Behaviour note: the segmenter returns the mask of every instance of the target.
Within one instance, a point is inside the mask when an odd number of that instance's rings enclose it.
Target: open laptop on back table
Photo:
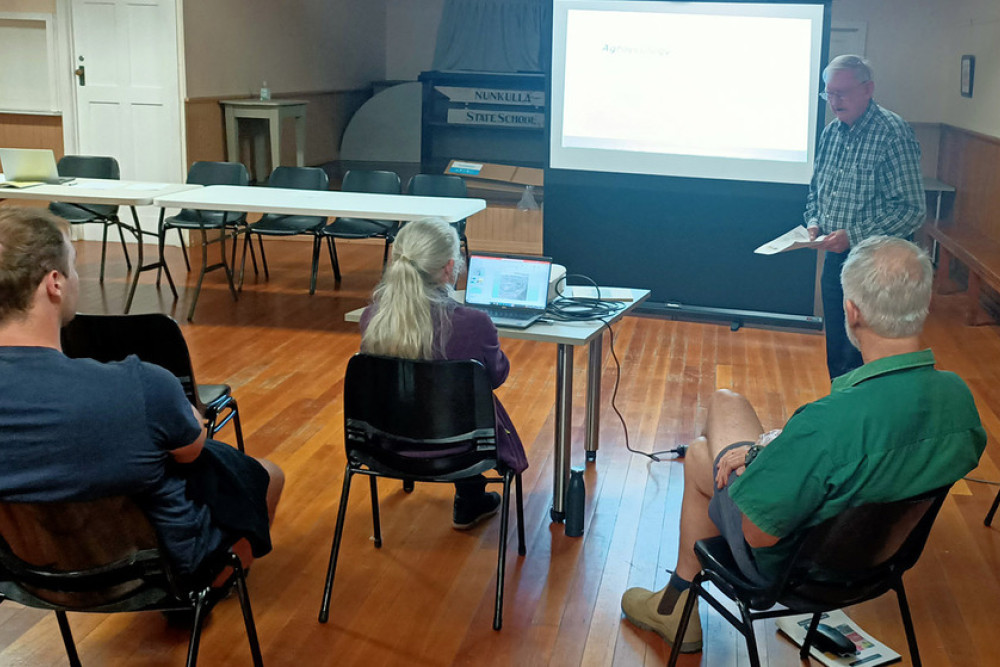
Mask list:
[[[72,182],[75,178],[59,176],[53,151],[45,149],[28,149],[0,148],[0,168],[3,172],[4,180],[0,183],[0,187],[24,187],[38,183],[61,184]]]
[[[466,305],[487,312],[497,327],[526,328],[542,317],[546,310],[551,264],[551,259],[546,257],[475,253],[470,255],[465,300]]]

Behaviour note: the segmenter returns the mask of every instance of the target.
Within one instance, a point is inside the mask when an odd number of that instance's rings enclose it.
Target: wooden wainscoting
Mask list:
[[[956,187],[956,196],[950,219],[958,224],[1000,241],[1000,138],[995,137],[943,124],[938,160],[937,178]]]
[[[64,155],[63,132],[63,124],[61,115],[22,114],[18,113],[0,113],[0,147],[11,148],[28,148],[51,149],[55,154],[57,160]]]

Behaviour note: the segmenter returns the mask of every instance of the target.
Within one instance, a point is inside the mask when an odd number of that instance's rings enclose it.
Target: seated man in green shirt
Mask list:
[[[863,356],[864,366],[834,379],[830,395],[799,408],[782,429],[765,434],[756,413],[744,397],[723,389],[712,396],[703,435],[692,443],[686,457],[677,567],[665,589],[655,592],[640,588],[629,588],[622,597],[622,609],[628,621],[673,642],[692,578],[701,570],[692,547],[697,540],[724,535],[744,576],[765,584],[781,571],[800,532],[852,507],[868,503],[898,501],[954,482],[976,467],[987,440],[970,392],[963,380],[953,373],[935,370],[932,351],[920,349],[919,336],[930,304],[932,268],[926,253],[908,241],[885,236],[868,238],[853,248],[841,271],[847,334]],[[679,649],[683,652],[701,651],[702,638],[697,606]]]

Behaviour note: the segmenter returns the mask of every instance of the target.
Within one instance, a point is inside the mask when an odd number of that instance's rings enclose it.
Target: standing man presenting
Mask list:
[[[821,135],[814,174],[810,186],[804,217],[811,236],[828,235],[819,248],[827,251],[821,281],[823,307],[826,331],[827,362],[831,379],[861,366],[864,360],[848,339],[845,327],[840,273],[849,249],[868,237],[882,235],[910,238],[925,218],[926,206],[920,163],[920,147],[910,126],[898,115],[881,107],[873,101],[874,77],[869,61],[857,55],[842,55],[833,59],[823,72],[825,92],[820,95],[828,101],[836,119],[825,127]]]

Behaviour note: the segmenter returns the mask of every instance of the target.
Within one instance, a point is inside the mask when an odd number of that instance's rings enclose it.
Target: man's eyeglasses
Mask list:
[[[824,91],[819,93],[819,95],[824,101],[828,101],[832,99],[843,100],[850,96],[855,91],[868,82],[863,82],[845,91],[840,92],[832,91]]]

